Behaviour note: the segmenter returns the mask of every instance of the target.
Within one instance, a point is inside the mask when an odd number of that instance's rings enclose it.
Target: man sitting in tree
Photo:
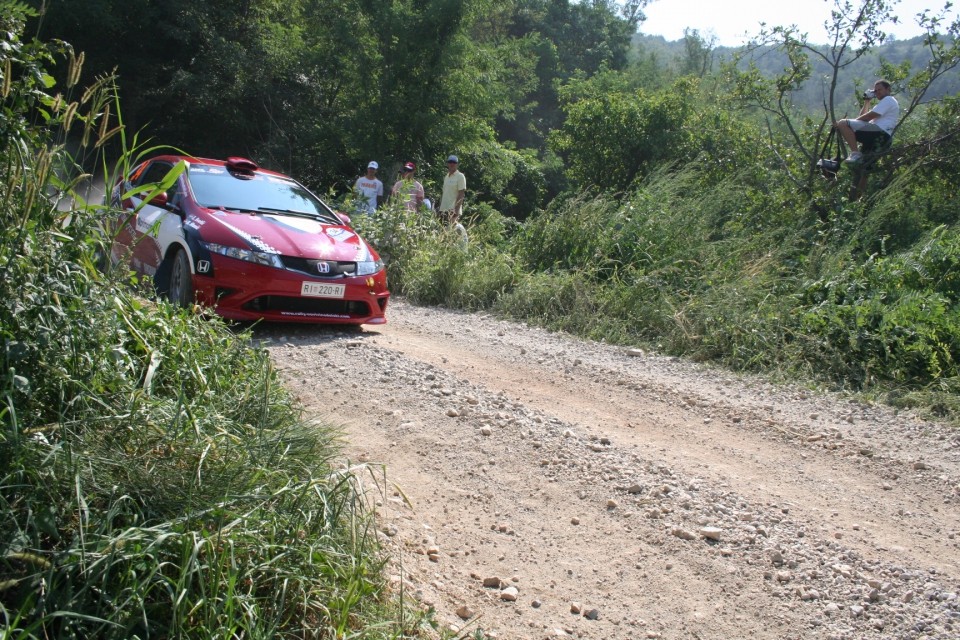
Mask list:
[[[869,151],[877,148],[889,141],[896,127],[899,114],[899,104],[891,94],[891,84],[885,80],[878,80],[875,84],[873,90],[864,93],[864,104],[857,119],[841,119],[833,124],[852,152],[845,161],[849,163],[861,162],[863,156],[857,143],[863,144],[863,149]],[[873,98],[878,99],[877,105],[872,106]]]

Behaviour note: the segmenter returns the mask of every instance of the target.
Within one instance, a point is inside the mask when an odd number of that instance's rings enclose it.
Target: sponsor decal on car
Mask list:
[[[330,227],[325,230],[326,235],[336,240],[345,242],[355,237],[354,233],[346,229],[338,227]]]
[[[141,233],[145,234],[149,233],[153,226],[153,223],[145,218],[144,216],[137,216],[136,221],[136,230]]]
[[[314,317],[321,318],[319,317],[330,318],[348,319],[351,317],[346,314],[322,313],[284,311],[280,311],[280,315],[294,317]]]
[[[190,173],[205,173],[218,175],[227,173],[225,167],[203,164],[190,164]]]

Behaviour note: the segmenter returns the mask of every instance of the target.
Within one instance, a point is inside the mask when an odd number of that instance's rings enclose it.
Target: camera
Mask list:
[[[827,179],[831,180],[836,179],[836,176],[839,171],[841,163],[839,158],[832,159],[826,158],[822,158],[817,161],[816,165],[822,176]]]
[[[875,92],[873,89],[869,89],[864,91],[863,96],[864,99],[871,99],[875,98]]]

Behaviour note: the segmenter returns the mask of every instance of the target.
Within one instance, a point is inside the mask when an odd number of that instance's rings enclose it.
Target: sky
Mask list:
[[[682,39],[684,27],[700,30],[701,37],[716,36],[718,46],[738,46],[747,40],[744,34],[755,35],[760,31],[759,22],[765,22],[770,26],[795,24],[808,33],[812,42],[825,42],[826,34],[823,24],[829,17],[834,4],[833,0],[654,0],[643,10],[648,19],[640,25],[639,32],[648,35],[661,35],[669,41]],[[922,34],[913,16],[927,9],[942,9],[945,0],[902,0],[895,7],[895,12],[899,17],[899,24],[886,25],[885,30],[900,39],[908,39]],[[957,11],[955,6],[948,15],[956,17]]]

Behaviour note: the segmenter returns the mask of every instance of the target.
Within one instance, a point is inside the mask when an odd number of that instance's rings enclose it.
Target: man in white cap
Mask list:
[[[370,161],[367,167],[365,175],[359,177],[354,186],[355,191],[359,194],[361,202],[358,211],[364,213],[373,214],[378,206],[382,204],[384,192],[383,184],[376,176],[379,166],[376,161]]]

